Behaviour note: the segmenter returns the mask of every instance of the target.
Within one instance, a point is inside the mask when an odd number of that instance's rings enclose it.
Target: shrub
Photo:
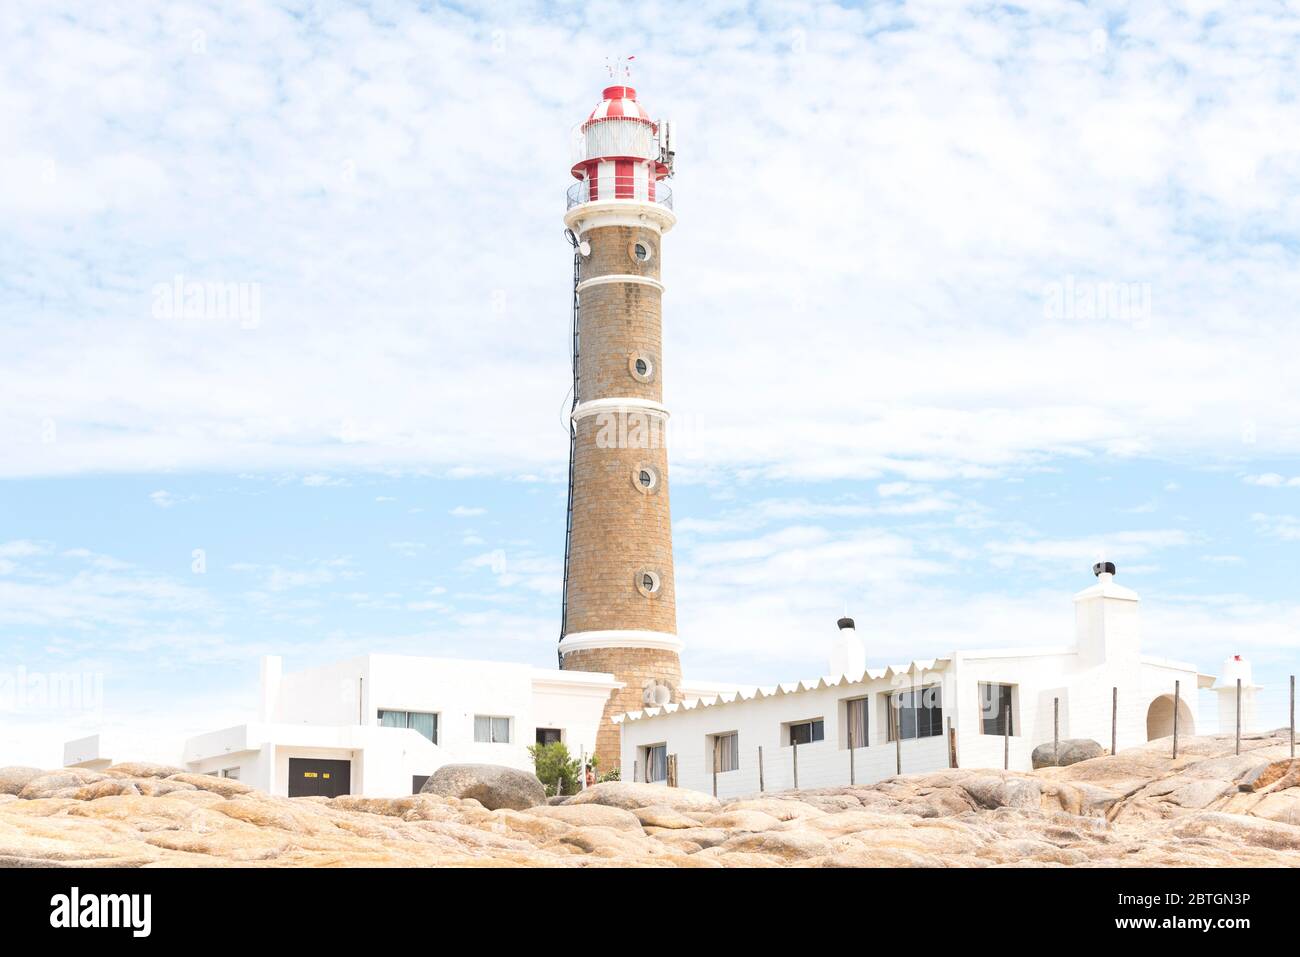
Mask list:
[[[533,760],[536,775],[543,785],[548,797],[576,794],[580,787],[581,766],[578,760],[571,757],[567,747],[561,742],[542,745],[533,745],[528,748],[529,753]],[[557,793],[557,782],[560,788]]]

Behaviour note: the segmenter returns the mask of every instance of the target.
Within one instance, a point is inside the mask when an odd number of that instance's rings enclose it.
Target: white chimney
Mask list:
[[[834,677],[845,676],[852,680],[858,680],[866,670],[866,660],[865,647],[856,633],[855,624],[852,618],[844,617],[838,620],[838,633],[832,645],[829,661],[830,667],[829,675]]]
[[[260,698],[258,719],[260,723],[274,723],[276,720],[282,672],[282,658],[278,656],[262,656],[260,666]]]
[[[1105,663],[1136,663],[1140,647],[1139,595],[1115,583],[1116,566],[1109,561],[1098,561],[1093,567],[1098,583],[1074,595],[1076,614],[1076,647],[1082,664],[1095,665]]]

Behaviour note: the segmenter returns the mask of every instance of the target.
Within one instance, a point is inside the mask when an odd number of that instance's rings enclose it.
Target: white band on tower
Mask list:
[[[662,293],[665,287],[662,282],[650,277],[631,274],[607,274],[583,280],[576,287],[579,292],[589,287],[605,284],[620,283],[630,283],[646,285],[655,288]]]
[[[644,630],[601,630],[567,634],[558,646],[562,654],[579,650],[603,648],[639,648],[670,651],[680,653],[683,647],[682,641],[674,634]]]
[[[670,417],[670,411],[661,403],[646,399],[617,397],[599,399],[582,402],[572,411],[572,419],[576,421],[591,415],[613,412],[639,412],[659,416],[666,419]]]

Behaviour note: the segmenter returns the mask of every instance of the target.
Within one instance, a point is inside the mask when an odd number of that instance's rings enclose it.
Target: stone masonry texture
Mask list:
[[[676,624],[667,456],[662,419],[633,411],[585,416],[577,422],[566,634],[603,630],[645,630],[675,634]],[[587,287],[580,292],[579,388],[581,402],[612,397],[662,401],[661,294],[657,288],[637,282],[617,281]],[[607,702],[596,746],[602,770],[619,765],[619,729],[609,718],[643,706],[643,687],[650,678],[667,684],[680,701],[681,662],[675,652],[642,648],[579,649],[564,655],[563,669],[611,673],[627,686]],[[659,279],[661,238],[653,229],[615,226],[592,229],[584,234],[592,252],[582,263],[581,280],[610,275],[636,275]],[[637,580],[644,569],[660,576],[658,593],[648,597],[637,589]],[[649,382],[637,381],[629,367],[637,355],[646,357],[654,367]],[[637,472],[646,466],[657,472],[657,486],[649,492],[637,486]],[[652,255],[641,263],[630,252],[634,242],[646,243]]]

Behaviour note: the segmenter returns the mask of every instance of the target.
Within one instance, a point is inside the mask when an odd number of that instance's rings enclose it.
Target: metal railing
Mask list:
[[[590,188],[593,184],[584,180],[573,184],[566,192],[566,210],[583,203],[610,200],[625,200],[654,203],[672,210],[673,206],[671,187],[661,181],[654,183],[653,199],[648,194],[648,188],[645,181],[635,182],[633,177],[615,177],[604,177],[595,182],[596,196],[590,195]]]

